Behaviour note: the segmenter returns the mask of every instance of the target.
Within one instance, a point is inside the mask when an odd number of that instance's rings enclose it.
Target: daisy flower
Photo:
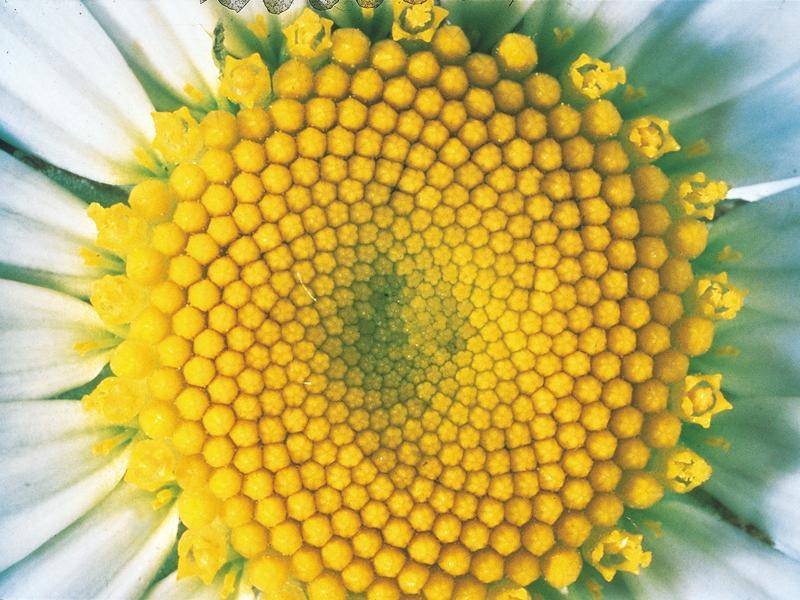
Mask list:
[[[4,2],[0,12],[0,598],[263,598],[267,599],[788,598],[800,589],[798,350],[798,140],[800,136],[800,11],[794,3],[351,0]]]

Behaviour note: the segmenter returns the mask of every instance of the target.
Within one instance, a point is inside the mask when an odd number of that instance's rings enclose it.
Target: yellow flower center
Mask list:
[[[586,561],[610,580],[618,570],[636,572],[651,561],[640,536],[617,527],[625,508],[646,509],[661,498],[665,486],[682,493],[709,478],[710,468],[697,454],[677,448],[683,420],[708,426],[712,415],[729,407],[719,392],[719,377],[686,377],[690,359],[711,348],[714,318],[730,318],[740,306],[719,278],[697,287],[696,303],[683,304],[694,283],[691,262],[704,250],[708,229],[686,206],[695,192],[673,193],[668,176],[648,162],[677,147],[665,120],[644,116],[626,125],[612,102],[599,98],[608,86],[608,64],[581,73],[591,92],[574,105],[562,101],[558,79],[534,70],[538,59],[531,39],[512,33],[500,41],[494,57],[472,53],[460,28],[438,28],[428,49],[408,54],[393,40],[373,44],[358,30],[340,29],[333,34],[330,63],[316,70],[292,59],[274,73],[275,100],[264,108],[270,80],[258,56],[226,62],[222,90],[240,110],[209,112],[198,125],[185,110],[162,118],[156,149],[173,165],[168,181],[149,180],[133,188],[128,205],[89,209],[99,228],[98,244],[125,259],[125,272],[98,280],[90,300],[102,318],[125,338],[112,353],[110,376],[85,401],[118,424],[137,417],[142,436],[134,444],[126,480],[150,491],[175,487],[180,516],[187,529],[179,543],[179,575],[197,575],[209,583],[227,564],[226,590],[243,561],[228,562],[228,547],[247,561],[243,576],[262,591],[290,597],[345,598],[345,593],[424,594],[426,598],[465,598],[498,582],[497,597],[511,597],[540,577],[557,589],[574,583]],[[310,45],[305,36],[307,23],[297,27],[296,44]],[[418,7],[409,7],[403,21],[412,26]]]

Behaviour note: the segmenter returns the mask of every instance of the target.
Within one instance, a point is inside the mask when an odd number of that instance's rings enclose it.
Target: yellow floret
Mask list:
[[[271,84],[269,71],[259,54],[255,53],[243,59],[237,59],[229,55],[225,57],[225,62],[220,84],[220,93],[229,100],[247,108],[251,108],[267,99],[271,91]]]
[[[526,77],[535,67],[538,61],[538,56],[535,44],[531,38],[523,34],[509,33],[501,38],[495,49],[495,55],[500,69],[507,77],[520,79]]]
[[[462,29],[454,25],[445,25],[436,30],[431,42],[432,51],[441,63],[446,64],[461,64],[466,58],[470,50],[470,43]]]
[[[393,40],[417,40],[430,43],[436,31],[447,15],[448,11],[434,4],[433,0],[423,0],[422,2],[410,3],[393,3],[394,19],[391,33]]]
[[[154,179],[148,179],[136,185],[131,191],[129,198],[129,203],[131,207],[149,221],[156,222],[163,220],[167,215],[173,206],[173,201],[170,194],[169,189],[163,181]]]
[[[287,43],[287,51],[294,58],[312,61],[320,60],[329,54],[332,47],[331,33],[333,22],[329,19],[325,19],[307,7],[297,19],[283,30]]]
[[[623,66],[612,69],[610,63],[591,57],[584,53],[579,56],[570,66],[568,73],[568,78],[573,90],[589,100],[595,100],[616,88],[617,86],[626,82],[626,74]]]
[[[302,100],[306,99],[312,91],[314,74],[310,68],[304,63],[299,60],[289,60],[282,64],[276,71],[273,76],[273,87],[275,94],[283,98]]]
[[[351,28],[344,28],[335,30],[332,37],[332,58],[334,62],[350,72],[366,63],[368,59],[370,50],[370,44],[369,39],[364,33],[357,29]]]
[[[669,121],[653,116],[637,117],[626,123],[622,133],[623,138],[635,157],[644,162],[656,160],[667,153],[679,150],[680,146],[675,139],[669,132]]]

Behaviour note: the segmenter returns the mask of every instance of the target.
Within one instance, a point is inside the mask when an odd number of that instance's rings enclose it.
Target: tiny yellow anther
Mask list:
[[[234,593],[235,589],[236,582],[238,575],[238,570],[234,569],[230,569],[223,578],[222,584],[220,588],[220,597],[224,599],[230,597]]]
[[[744,256],[742,252],[734,249],[731,245],[726,245],[716,254],[716,260],[720,262],[736,262],[742,260],[743,256]]]
[[[190,99],[197,103],[202,103],[205,99],[205,95],[197,88],[193,85],[189,83],[184,85],[183,90],[187,95]]]
[[[638,574],[641,568],[649,566],[653,555],[649,552],[643,551],[642,546],[643,535],[632,534],[623,530],[615,529],[600,535],[589,542],[585,547],[584,553],[586,558],[600,573],[606,581],[611,582],[618,571]]]
[[[262,40],[265,40],[269,34],[269,30],[267,22],[263,14],[259,14],[251,21],[246,24],[248,29],[253,35]]]
[[[160,509],[166,505],[171,502],[174,497],[174,490],[166,488],[157,492],[151,504],[152,509],[156,511]]]
[[[100,343],[96,341],[84,341],[82,342],[77,342],[73,345],[73,349],[81,356],[85,356],[101,347]]]
[[[741,349],[736,346],[732,345],[724,345],[714,348],[713,353],[714,355],[719,356],[736,357],[741,355]]]
[[[322,17],[307,7],[297,19],[283,30],[287,40],[287,52],[294,58],[313,61],[323,58],[329,54],[332,47],[331,33],[333,22]]]
[[[424,42],[430,42],[437,29],[444,20],[448,14],[447,10],[435,5],[433,0],[425,0],[419,3],[393,2],[394,18],[392,29],[392,40],[416,40]]]
[[[91,449],[93,455],[100,456],[107,456],[110,452],[128,439],[129,435],[124,433],[104,440],[93,445]]]
[[[92,267],[97,267],[101,265],[103,261],[102,255],[96,251],[86,247],[81,247],[79,250],[79,254],[83,260],[85,265]]]
[[[708,155],[710,151],[710,145],[708,141],[704,139],[699,139],[691,144],[685,148],[684,152],[688,158],[695,158]]]
[[[134,156],[138,165],[151,173],[158,173],[162,170],[162,166],[158,163],[151,150],[140,147],[134,148]]]
[[[705,428],[709,428],[713,416],[724,411],[729,410],[733,407],[726,399],[720,390],[722,374],[712,375],[689,375],[685,378],[683,390],[679,403],[679,409],[680,415],[685,421],[698,424]]]
[[[632,102],[642,98],[646,97],[647,93],[646,88],[643,86],[636,87],[631,85],[627,85],[623,94],[623,100],[626,102]]]
[[[642,526],[651,532],[655,538],[661,538],[663,535],[663,524],[659,521],[654,520],[650,519],[642,520]]]
[[[721,436],[716,437],[708,438],[703,442],[708,446],[714,448],[718,448],[724,452],[729,452],[732,446],[730,442],[725,438]]]
[[[592,57],[583,52],[571,65],[568,72],[568,79],[573,89],[583,97],[593,100],[598,99],[618,86],[626,82],[626,73],[623,67],[612,69],[610,63]]]
[[[574,28],[570,27],[563,28],[559,27],[555,27],[553,30],[554,37],[557,44],[561,45],[567,42],[573,37],[575,33]]]

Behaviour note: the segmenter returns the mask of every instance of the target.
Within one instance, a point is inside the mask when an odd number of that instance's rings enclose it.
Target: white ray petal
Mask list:
[[[535,2],[522,23],[522,31],[534,37],[540,50],[540,64],[544,67],[557,72],[564,68],[582,52],[595,56],[604,56],[647,21],[659,4],[661,0],[643,0],[635,2],[622,2],[599,0],[590,0],[575,2],[564,0]]]
[[[0,264],[19,272],[15,278],[44,283],[80,295],[87,295],[92,280],[99,278],[103,274],[96,268],[87,266],[79,254],[82,247],[92,248],[96,230],[86,213],[86,206],[77,198],[28,165],[4,152],[0,152]]]
[[[702,111],[751,90],[800,61],[800,41],[795,33],[800,25],[800,10],[791,3],[772,1],[753,3],[737,3],[734,10],[729,2],[719,0],[705,3],[664,2],[629,36],[612,51],[610,58],[626,67],[630,81],[647,89],[647,95],[639,105],[641,110],[653,111],[673,121]]]
[[[21,560],[79,518],[105,497],[116,485],[123,475],[127,462],[126,454],[120,451],[104,456],[94,455],[91,450],[93,445],[116,434],[113,430],[100,424],[85,412],[79,402],[70,400],[0,402],[0,461],[4,465],[0,475],[0,551],[0,571]]]
[[[709,153],[694,157],[679,156],[669,164],[683,171],[703,170],[711,176],[720,177],[737,186],[742,186],[783,179],[796,179],[800,173],[796,157],[800,151],[800,60],[793,67],[761,82],[753,90],[743,90],[738,94],[703,111],[675,123],[673,129],[679,141],[686,145],[703,139],[710,149]],[[800,43],[788,51],[800,56]]]
[[[7,140],[65,169],[96,180],[111,183],[127,183],[136,179],[138,171],[133,151],[152,137],[151,106],[147,96],[118,51],[86,9],[76,0],[63,0],[57,3],[33,3],[14,0],[5,2],[0,7],[0,131]]]
[[[125,57],[136,68],[141,70],[185,104],[194,104],[195,100],[184,92],[184,86],[190,84],[203,93],[210,96],[215,95],[219,72],[212,57],[213,33],[216,21],[209,2],[203,4],[189,0],[174,0],[170,2],[118,2],[114,0],[83,0],[85,4]]]
[[[90,305],[63,293],[13,281],[0,280],[0,353],[3,357],[0,367],[0,400],[46,397],[81,385],[91,380],[100,372],[106,360],[104,352],[95,352],[82,356],[75,350],[75,344],[100,338],[105,334],[102,324]]]
[[[706,484],[706,489],[746,522],[756,525],[774,540],[777,547],[795,559],[800,561],[800,434],[800,397],[765,397],[751,396],[733,398],[734,409],[719,419],[715,432],[732,442],[730,448],[708,447],[704,444],[698,448],[710,462],[715,474]]]
[[[736,396],[767,395],[794,396],[800,388],[800,346],[798,342],[800,331],[799,325],[769,314],[759,313],[745,306],[733,321],[718,322],[715,332],[714,348],[734,348],[736,353],[712,351],[697,359],[694,366],[698,372],[723,374],[723,389]]]
[[[179,520],[176,507],[173,507],[160,524],[150,535],[137,551],[120,570],[116,572],[112,580],[105,584],[99,598],[139,598],[151,585],[154,577],[175,545],[177,538]]]
[[[206,585],[197,577],[187,577],[177,580],[177,571],[173,571],[155,584],[146,596],[146,600],[217,600],[220,596],[220,589],[222,585],[222,577],[218,576],[211,585]],[[234,600],[255,600],[255,595],[251,586],[243,585],[242,581],[239,587],[230,598]]]
[[[800,186],[800,176],[784,179],[734,188],[729,191],[728,198],[740,199],[751,202],[763,199]]]
[[[796,294],[800,281],[800,253],[796,239],[800,233],[800,188],[795,188],[764,198],[757,202],[735,206],[713,222],[706,251],[698,262],[698,271],[728,272],[731,283],[747,290],[746,305],[755,312],[773,317],[780,321],[789,321],[790,328],[800,323],[800,306],[796,301]],[[741,255],[734,260],[718,260],[719,255],[728,246]],[[729,331],[732,336],[745,325],[734,323],[721,324],[720,331]],[[776,324],[758,321],[754,324],[759,328],[774,329]],[[786,336],[778,335],[778,341]],[[763,342],[770,343],[766,337]]]
[[[93,240],[96,234],[96,228],[86,213],[86,205],[79,199],[25,163],[4,152],[0,152],[0,209],[89,243]]]
[[[57,279],[62,277],[87,280],[97,279],[103,275],[100,270],[88,266],[79,254],[82,248],[87,247],[82,241],[63,235],[61,232],[6,212],[0,209],[0,263],[53,276]]]
[[[657,510],[663,525],[663,536],[648,535],[648,547],[653,553],[652,564],[638,576],[623,575],[624,581],[637,597],[649,600],[673,600],[677,598],[753,598],[779,600],[792,597],[800,587],[800,564],[723,520],[709,510],[678,501],[664,501]]]
[[[0,575],[0,596],[11,599],[20,598],[136,598],[146,590],[159,567],[177,532],[178,518],[176,508],[152,510],[152,494],[141,491],[126,483],[120,483],[108,497],[84,517],[39,550]]]
[[[0,280],[0,325],[3,329],[12,328],[14,324],[37,325],[60,323],[66,328],[102,328],[102,323],[93,308],[87,303],[58,292],[17,282]]]
[[[187,577],[177,580],[177,573],[176,571],[169,574],[154,585],[147,595],[147,600],[217,600],[219,597],[219,590],[217,585],[205,585],[198,577]]]

